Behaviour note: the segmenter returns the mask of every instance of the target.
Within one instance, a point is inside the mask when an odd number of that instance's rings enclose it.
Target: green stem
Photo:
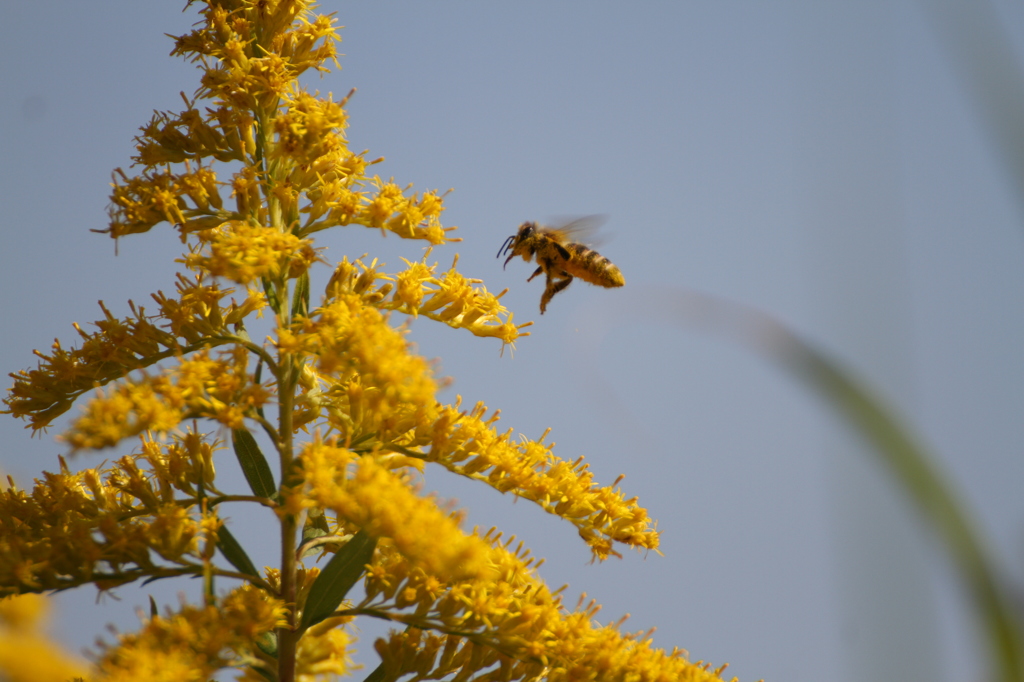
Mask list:
[[[1024,681],[1024,654],[1021,628],[1014,613],[1010,610],[1008,596],[996,573],[976,532],[948,484],[931,464],[929,457],[881,404],[871,394],[824,356],[793,338],[792,342],[800,346],[796,352],[784,354],[781,359],[818,392],[873,445],[875,451],[940,535],[971,594],[987,634],[992,656],[998,670],[998,679],[1007,682]]]
[[[953,490],[932,462],[933,458],[922,448],[882,402],[838,363],[760,311],[719,298],[693,292],[680,296],[672,302],[680,318],[724,331],[775,361],[801,380],[871,445],[874,453],[940,537],[969,594],[989,644],[996,679],[1006,682],[1024,682],[1024,628],[1012,607],[1011,590],[1000,578],[978,532]]]
[[[863,438],[891,476],[937,534],[968,593],[989,647],[994,678],[1003,682],[1024,682],[1024,630],[1019,613],[1014,610],[1013,589],[1001,577],[968,513],[929,455],[877,397],[834,359],[810,345],[773,318],[753,308],[697,291],[660,289],[636,296],[641,303],[621,312],[620,324],[627,317],[668,319],[725,334],[777,363],[822,398],[823,402]],[[593,362],[599,341],[610,328],[612,316],[583,336],[582,352]]]
[[[280,516],[281,533],[280,596],[288,608],[287,624],[277,630],[278,640],[278,682],[295,682],[298,634],[297,629],[297,561],[295,550],[299,522],[294,515],[283,512]],[[279,420],[275,443],[281,466],[280,499],[286,499],[294,483],[294,450],[293,405],[296,380],[295,359],[291,354],[281,354],[276,363],[268,356],[260,356],[275,377],[277,385],[279,412]],[[267,159],[267,151],[273,134],[270,128],[268,112],[260,106],[254,111],[256,126],[256,165],[260,169],[263,198],[268,208],[267,227],[280,228],[280,204],[271,191],[274,181]],[[280,279],[271,283],[264,279],[264,286],[274,288],[268,293],[268,299],[279,302],[275,308],[278,329],[286,329],[290,324],[290,311],[284,303],[289,300],[287,275],[281,275]],[[269,434],[275,431],[271,425],[263,423]],[[262,38],[257,37],[257,45]]]
[[[293,514],[281,514],[281,596],[288,608],[288,625],[278,630],[279,682],[294,682],[295,676],[297,643],[299,635],[297,629],[297,560],[295,549],[299,521]],[[297,373],[294,366],[295,360],[289,355],[283,355],[281,359],[278,377],[279,423],[277,447],[281,465],[280,498],[286,499],[295,483],[294,462],[293,404]],[[278,317],[281,322],[286,322],[287,311],[282,310]]]
[[[359,608],[338,610],[332,616],[347,616],[356,617],[360,615],[405,625],[410,628],[426,631],[431,630],[447,635],[463,638],[480,646],[492,649],[512,659],[522,660],[541,661],[534,656],[524,655],[524,651],[516,645],[501,640],[502,631],[499,627],[490,631],[484,630],[465,630],[448,626],[440,620],[434,620],[411,614],[397,614],[386,610],[369,607]]]

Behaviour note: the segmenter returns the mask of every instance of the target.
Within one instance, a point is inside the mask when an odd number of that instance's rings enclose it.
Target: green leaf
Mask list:
[[[254,373],[254,382],[258,384],[262,383],[262,374],[264,363],[262,357],[257,364]],[[257,413],[261,419],[265,419],[264,410],[263,406],[261,405],[256,408]]]
[[[901,486],[905,496],[914,502],[945,543],[948,554],[972,597],[978,615],[989,641],[992,657],[998,669],[999,679],[1018,681],[1024,679],[1024,625],[1009,595],[1014,589],[1005,584],[993,558],[955,491],[935,464],[935,457],[925,450],[882,400],[840,363],[779,326],[774,331],[777,335],[774,348],[776,360],[820,395],[826,403],[871,445],[891,476]]]
[[[308,271],[296,279],[292,302],[292,315],[293,319],[299,317],[306,317],[308,314],[310,295],[310,287],[309,276]]]
[[[901,423],[892,410],[863,382],[835,358],[805,340],[765,313],[722,299],[695,292],[670,292],[645,298],[641,304],[631,306],[627,314],[647,320],[653,314],[688,323],[728,334],[774,361],[821,398],[826,405],[864,439],[907,499],[913,502],[943,542],[950,561],[959,573],[989,643],[996,679],[1016,682],[1024,679],[1024,624],[1012,598],[1014,586],[1008,585],[955,490],[935,463],[936,458],[921,446],[910,430]],[[580,335],[591,346],[582,348],[581,361],[594,360],[601,334]]]
[[[266,632],[256,638],[255,643],[256,645],[262,652],[275,659],[277,658],[278,646],[277,632],[271,631],[270,632]]]
[[[263,277],[262,280],[263,289],[267,299],[269,307],[276,313],[280,314],[280,302],[279,302],[277,290],[272,281],[268,277]]]
[[[321,509],[315,508],[310,508],[307,513],[306,519],[302,530],[302,534],[299,546],[300,547],[313,540],[330,534],[330,529],[328,525],[326,517]],[[312,549],[308,549],[302,553],[301,558],[324,551],[325,546],[317,546]],[[330,543],[326,546],[333,548],[337,548],[341,543]]]
[[[330,530],[326,517],[321,509],[313,507],[308,510],[307,515],[302,534],[302,541],[305,542],[329,534]]]
[[[217,532],[217,540],[216,544],[218,548],[224,556],[236,569],[245,574],[259,577],[259,573],[244,549],[226,526],[222,526]]]
[[[364,531],[360,531],[341,549],[334,555],[313,583],[306,601],[299,627],[300,632],[330,616],[343,601],[348,592],[364,573],[365,566],[370,562],[377,540]]]
[[[279,679],[275,671],[272,671],[261,665],[251,665],[249,668],[261,676],[261,677],[269,682],[277,682]]]
[[[384,665],[385,664],[381,663],[368,675],[364,678],[363,682],[380,682],[385,679]]]
[[[159,575],[157,576],[151,576],[145,579],[140,585],[145,586],[157,581],[173,578],[178,576],[174,575]],[[192,579],[196,579],[202,576],[199,574],[186,574]]]
[[[232,429],[232,441],[235,453],[241,466],[243,473],[253,492],[257,497],[274,498],[277,492],[277,488],[270,468],[253,435],[247,429]]]

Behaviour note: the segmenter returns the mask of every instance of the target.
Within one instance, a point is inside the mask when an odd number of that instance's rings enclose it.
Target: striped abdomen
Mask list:
[[[624,285],[625,280],[620,270],[607,258],[592,249],[577,243],[570,243],[563,246],[572,255],[563,266],[564,271],[589,283],[605,287],[619,287]]]

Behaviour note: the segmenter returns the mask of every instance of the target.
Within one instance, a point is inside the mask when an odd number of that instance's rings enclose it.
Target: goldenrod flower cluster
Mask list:
[[[120,635],[117,646],[107,646],[98,663],[99,679],[110,682],[205,680],[224,667],[249,664],[249,668],[263,666],[270,657],[252,644],[285,623],[286,606],[261,590],[244,585],[224,596],[216,606],[199,607],[184,605],[178,611],[152,616],[139,632]]]
[[[398,311],[416,317],[421,315],[456,328],[466,329],[477,336],[499,338],[505,345],[512,345],[519,336],[528,334],[520,330],[534,323],[513,324],[511,312],[504,318],[506,311],[499,301],[502,294],[492,295],[483,287],[475,287],[481,280],[466,278],[456,270],[457,255],[451,268],[438,277],[435,265],[428,266],[425,262],[406,262],[409,268],[393,276],[377,273],[375,260],[368,266],[360,260],[351,263],[346,259],[338,264],[327,288],[328,296],[334,297],[347,293],[357,293],[368,303],[381,310]]]
[[[412,189],[367,172],[373,161],[348,148],[346,102],[304,89],[297,80],[305,71],[324,72],[337,55],[334,18],[315,14],[306,0],[202,0],[196,30],[176,39],[174,51],[201,69],[201,85],[180,111],[156,113],[137,138],[133,172],[115,171],[107,231],[116,240],[170,223],[186,245],[173,293],[154,293],[152,312],[132,303],[122,319],[101,303],[103,318],[83,330],[76,347],[39,352],[37,368],[14,373],[4,410],[39,432],[91,392],[90,399],[62,436],[73,453],[105,449],[137,438],[138,446],[106,467],[45,473],[29,491],[12,486],[0,494],[0,596],[52,591],[91,583],[103,591],[137,580],[184,576],[202,578],[201,603],[158,614],[155,605],[141,629],[105,646],[91,672],[67,662],[66,669],[89,680],[204,680],[231,666],[246,680],[313,680],[351,673],[355,620],[379,617],[400,627],[374,645],[382,660],[370,679],[559,680],[716,680],[722,671],[689,662],[684,652],[655,650],[646,634],[622,634],[618,624],[601,624],[594,603],[568,608],[537,576],[538,563],[496,531],[465,531],[460,515],[418,489],[423,475],[446,471],[525,499],[572,524],[598,561],[618,554],[617,546],[657,551],[659,536],[645,510],[616,486],[598,486],[582,458],[565,462],[545,443],[496,432],[497,412],[440,403],[431,364],[415,353],[396,318],[424,318],[511,346],[528,333],[479,281],[430,261],[432,249],[457,241],[442,224],[443,194]],[[315,233],[344,226],[364,226],[423,242],[425,253],[391,273],[375,260],[341,258],[318,296],[313,292],[317,266],[329,261]],[[265,536],[278,545],[280,563],[260,570],[230,530],[244,504],[267,507]],[[215,469],[227,465],[228,443],[250,489],[222,491]],[[16,679],[19,661],[8,634],[0,633],[0,677]],[[364,598],[349,593],[361,582]]]
[[[0,595],[65,589],[91,582],[104,589],[142,578],[202,573],[203,552],[199,542],[211,516],[192,511],[178,493],[195,496],[199,486],[214,492],[213,448],[196,433],[189,433],[162,447],[147,439],[138,453],[120,458],[108,470],[88,469],[73,474],[63,463],[59,473],[46,472],[29,493],[12,485],[0,493]]]
[[[130,373],[191,352],[228,343],[245,341],[231,329],[253,313],[260,313],[267,302],[263,292],[249,291],[242,303],[221,304],[223,299],[233,293],[233,289],[222,289],[217,283],[207,283],[208,277],[202,273],[194,277],[178,274],[177,297],[169,297],[162,292],[152,295],[160,311],[155,317],[146,315],[145,309],[129,302],[132,314],[119,320],[100,302],[105,318],[93,323],[97,331],[87,333],[76,323],[74,327],[82,340],[79,348],[65,349],[57,339],[54,343],[50,354],[34,351],[40,359],[37,369],[20,371],[13,375],[14,383],[4,400],[8,413],[27,420],[33,430],[44,429],[69,409],[77,398],[95,388],[125,377]]]
[[[269,399],[269,394],[261,385],[253,383],[247,371],[248,358],[246,347],[239,345],[213,356],[205,351],[197,351],[160,375],[122,382],[112,391],[98,393],[65,436],[65,440],[74,448],[101,448],[115,445],[123,439],[147,432],[167,433],[173,431],[183,419],[208,418],[230,428],[242,428],[247,412],[261,408]]]
[[[502,542],[501,534],[492,530],[480,539],[489,545],[487,556],[492,579],[442,582],[391,548],[381,548],[381,562],[370,569],[367,579],[365,600],[351,609],[353,613],[366,612],[406,625],[405,631],[393,631],[388,640],[378,640],[376,649],[381,656],[386,679],[395,679],[404,674],[416,674],[427,680],[484,670],[472,679],[493,680],[628,680],[635,681],[718,680],[721,671],[690,663],[681,649],[669,653],[651,648],[649,634],[621,634],[616,625],[598,626],[595,620],[599,607],[593,602],[585,604],[582,598],[574,610],[564,608],[560,595],[552,592],[535,576],[538,565],[521,545],[511,551],[515,538]]]
[[[87,663],[63,652],[60,647],[46,636],[43,627],[49,609],[46,598],[36,594],[27,594],[0,600],[0,668],[3,672],[3,679],[9,682],[63,682],[85,675],[88,670]]]
[[[613,541],[639,548],[657,550],[658,534],[645,510],[636,504],[636,498],[627,500],[618,489],[597,486],[582,459],[570,462],[557,458],[552,451],[552,446],[543,444],[543,437],[538,441],[525,440],[517,445],[511,441],[511,431],[499,435],[491,425],[498,420],[497,412],[485,420],[486,406],[479,404],[469,413],[460,411],[458,405],[444,407],[429,428],[429,449],[427,458],[458,474],[485,482],[503,492],[510,492],[538,503],[542,508],[573,523],[599,560],[615,553]]]
[[[486,546],[473,536],[464,534],[455,522],[430,500],[416,495],[406,481],[392,473],[385,462],[378,462],[374,457],[360,457],[348,450],[321,443],[313,443],[304,449],[301,458],[307,486],[306,499],[308,503],[333,511],[346,526],[364,529],[374,536],[386,538],[409,561],[422,567],[425,572],[440,579],[469,578],[486,578]]]

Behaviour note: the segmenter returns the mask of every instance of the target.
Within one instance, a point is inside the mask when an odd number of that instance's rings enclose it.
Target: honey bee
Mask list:
[[[534,222],[523,222],[516,234],[507,238],[498,253],[498,257],[509,253],[503,267],[517,255],[529,262],[536,256],[538,267],[529,278],[528,282],[543,272],[546,276],[546,287],[540,302],[540,311],[542,315],[554,295],[566,289],[576,276],[589,283],[605,287],[620,287],[626,283],[620,270],[610,260],[584,245],[569,238],[591,231],[602,219],[598,216],[588,216],[557,227],[541,226]]]

